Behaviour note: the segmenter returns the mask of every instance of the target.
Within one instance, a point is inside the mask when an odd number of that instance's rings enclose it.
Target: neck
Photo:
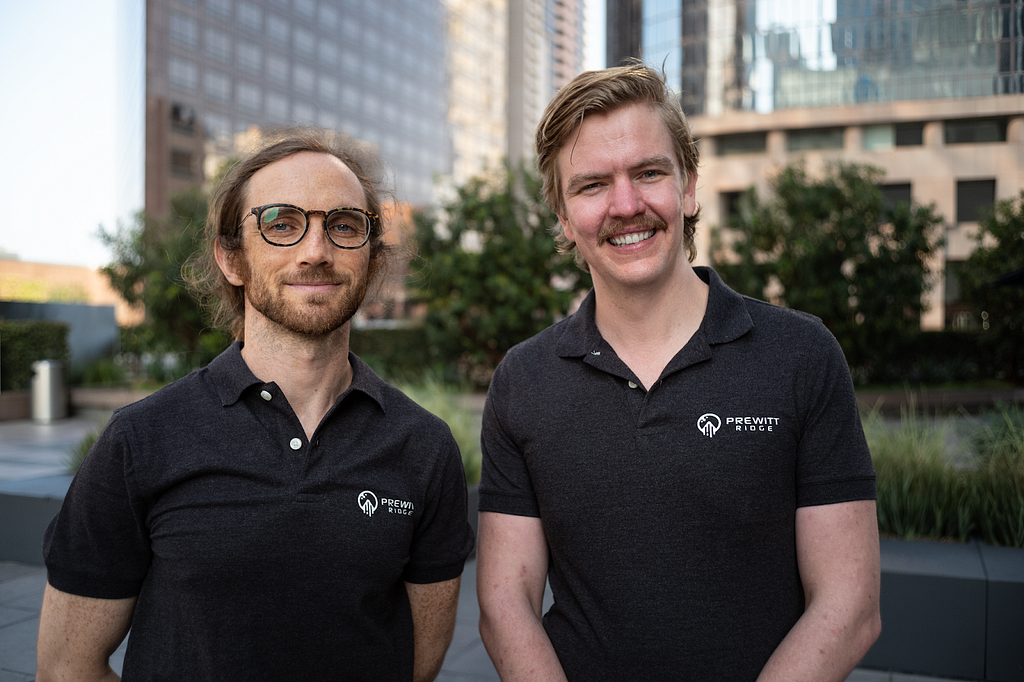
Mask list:
[[[635,288],[627,290],[604,287],[595,278],[595,322],[602,336],[647,388],[651,387],[661,374],[667,364],[686,344],[700,326],[706,310],[708,298],[708,286],[688,267],[669,283],[653,287]]]
[[[320,422],[339,397],[351,384],[353,369],[348,359],[350,322],[325,335],[313,336],[288,332],[262,316],[252,319],[247,315],[242,357],[254,375],[262,381],[277,383],[302,424],[308,438],[312,436]]]

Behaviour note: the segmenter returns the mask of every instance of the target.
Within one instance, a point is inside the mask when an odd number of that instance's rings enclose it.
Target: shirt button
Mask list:
[[[293,438],[289,444],[292,450],[298,450],[302,447],[302,443],[301,439],[297,438]]]
[[[638,384],[632,381],[628,381],[628,384],[629,388],[634,389],[638,388]]]
[[[266,401],[270,401],[272,399],[272,395],[269,391],[264,390],[260,392],[260,396]]]

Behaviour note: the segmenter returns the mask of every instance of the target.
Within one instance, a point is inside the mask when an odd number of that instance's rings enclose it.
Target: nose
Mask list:
[[[643,199],[641,189],[628,178],[616,178],[611,189],[610,199],[609,214],[616,217],[629,218],[644,213],[646,208]]]
[[[302,263],[313,265],[318,265],[332,262],[335,247],[330,241],[325,230],[324,216],[310,215],[308,219],[309,223],[306,235],[298,245],[299,249],[298,255]]]

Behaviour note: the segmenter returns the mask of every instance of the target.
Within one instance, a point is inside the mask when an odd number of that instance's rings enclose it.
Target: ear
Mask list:
[[[235,263],[235,258],[240,256],[241,254],[237,252],[229,252],[223,249],[221,244],[220,237],[214,243],[214,256],[218,266],[224,275],[228,282],[235,286],[244,286],[245,283],[238,273]]]
[[[563,234],[568,241],[572,242],[576,242],[575,232],[569,220],[564,215],[556,214],[563,232]]]
[[[697,206],[695,196],[695,192],[697,177],[697,173],[688,173],[687,181],[683,189],[682,199],[683,203],[683,212],[685,217],[692,217],[696,211]]]

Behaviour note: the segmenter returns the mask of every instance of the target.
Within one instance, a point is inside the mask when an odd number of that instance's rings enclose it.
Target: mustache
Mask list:
[[[603,226],[598,235],[598,242],[601,243],[628,228],[639,228],[640,232],[648,229],[661,230],[667,230],[667,223],[657,215],[644,213],[643,215],[627,220],[619,219],[615,219]]]
[[[347,284],[351,281],[349,277],[332,271],[329,267],[323,266],[315,266],[308,269],[303,270],[288,278],[289,284],[330,284],[334,285],[343,284]]]

